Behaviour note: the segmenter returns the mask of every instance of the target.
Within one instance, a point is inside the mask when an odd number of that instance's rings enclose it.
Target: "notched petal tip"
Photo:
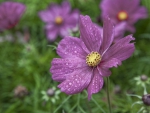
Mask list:
[[[80,15],[79,18],[79,22],[84,22],[86,19],[86,21],[90,21],[91,23],[91,20],[89,16],[88,15],[82,16],[84,15]]]
[[[129,34],[131,35],[128,35],[121,40],[125,40],[126,43],[134,43],[132,42],[136,39],[133,37],[133,34]]]

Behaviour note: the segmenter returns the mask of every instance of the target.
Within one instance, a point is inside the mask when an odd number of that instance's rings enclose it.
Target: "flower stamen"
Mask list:
[[[101,55],[97,52],[92,52],[86,56],[86,62],[88,65],[89,66],[95,67],[96,66],[100,63],[101,59]]]
[[[58,16],[55,18],[55,23],[58,25],[62,24],[63,20],[62,17]]]

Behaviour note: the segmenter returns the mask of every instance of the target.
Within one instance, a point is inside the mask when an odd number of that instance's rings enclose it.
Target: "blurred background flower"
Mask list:
[[[57,37],[58,35],[62,37],[63,39],[64,37],[69,35],[69,30],[75,28],[77,25],[79,16],[79,12],[80,11],[76,10],[71,11],[71,6],[69,2],[62,2],[62,4],[60,5],[52,3],[50,5],[46,10],[38,12],[40,17],[46,24],[45,28],[46,30],[47,37],[49,41],[54,41]]]
[[[26,96],[26,94],[27,96],[29,92],[27,91],[29,90],[25,89],[27,88],[21,85],[18,85],[14,90],[14,96],[20,98],[22,98]]]
[[[8,2],[4,2],[0,4],[0,31],[4,31],[2,30],[13,28],[19,21],[21,17],[25,11],[26,7],[24,4],[18,2],[6,1]]]
[[[102,0],[101,4],[100,2],[100,7],[102,10],[102,17],[106,16],[104,15],[109,15],[109,16],[112,20],[115,25],[123,21],[127,23],[126,30],[130,31],[131,32],[135,32],[135,28],[134,25],[139,19],[143,19],[147,17],[148,16],[146,8],[144,6],[140,6],[140,0],[112,0],[114,1],[110,0]]]
[[[59,98],[59,94],[61,93],[60,90],[56,90],[56,87],[51,87],[53,88],[50,88],[46,91],[41,91],[42,95],[42,99],[46,102],[51,101],[52,103],[56,103],[56,102]]]

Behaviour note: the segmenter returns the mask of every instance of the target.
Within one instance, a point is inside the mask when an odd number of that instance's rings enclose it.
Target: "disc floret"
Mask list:
[[[63,20],[62,17],[59,16],[55,18],[55,23],[59,25],[62,24]]]
[[[127,20],[128,16],[127,12],[123,11],[120,11],[118,14],[118,19],[121,21]]]
[[[97,52],[92,52],[86,56],[86,63],[90,66],[94,67],[98,65],[100,63],[101,59],[101,55]]]

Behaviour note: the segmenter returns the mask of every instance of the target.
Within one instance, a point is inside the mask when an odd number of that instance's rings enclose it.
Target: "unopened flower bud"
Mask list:
[[[150,94],[145,94],[147,95],[143,95],[142,100],[145,105],[150,106]]]
[[[20,85],[18,86],[14,89],[14,93],[15,97],[21,98],[27,95],[28,93],[28,89],[27,91],[26,87]]]
[[[47,91],[47,95],[52,96],[54,96],[55,92],[55,90],[51,88],[50,87]]]
[[[149,78],[145,75],[141,75],[141,80],[143,81],[145,81]]]

